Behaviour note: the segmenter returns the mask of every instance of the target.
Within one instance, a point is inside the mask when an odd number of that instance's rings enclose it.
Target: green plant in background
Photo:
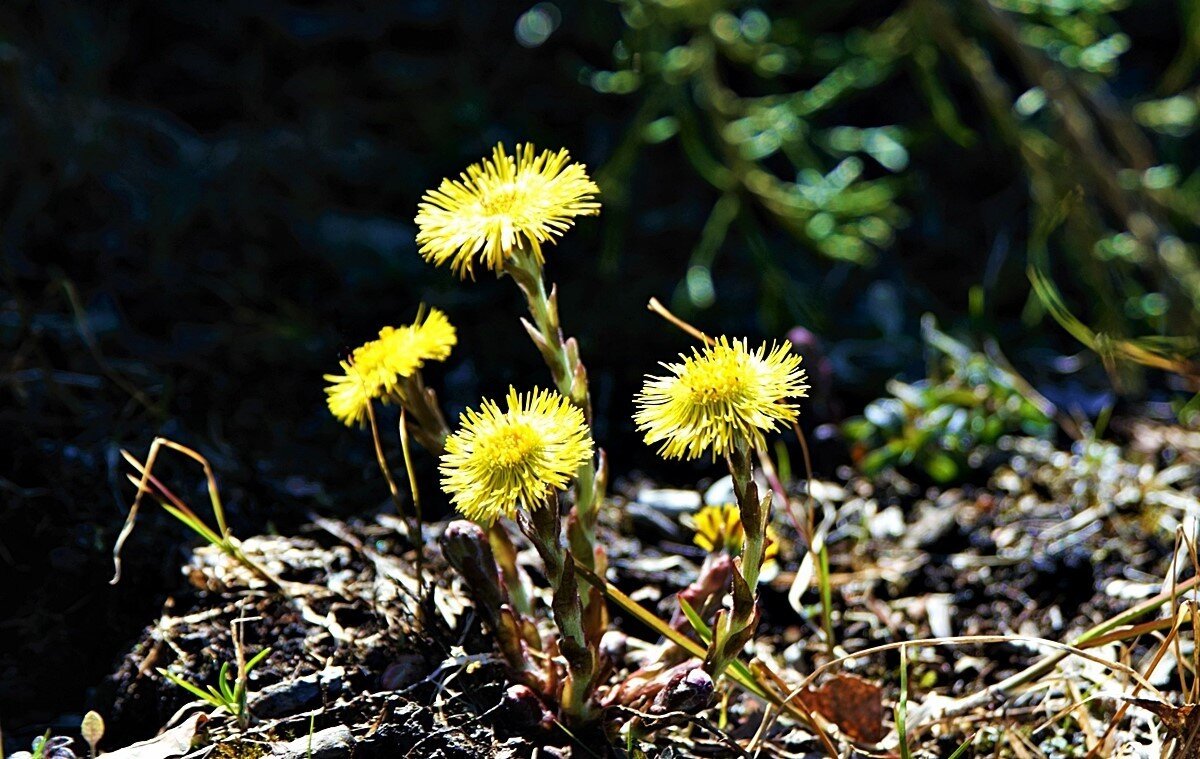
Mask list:
[[[911,0],[882,16],[870,3],[754,3],[737,0],[622,0],[626,33],[615,49],[616,69],[591,73],[590,84],[601,92],[635,96],[642,102],[638,120],[601,180],[619,183],[629,177],[642,146],[674,140],[697,174],[720,192],[682,282],[680,296],[700,308],[716,299],[710,269],[731,230],[739,230],[762,273],[764,305],[797,317],[796,284],[786,246],[766,246],[763,213],[821,257],[867,265],[890,244],[927,181],[909,170],[909,150],[968,155],[984,146],[1009,154],[1018,173],[1014,183],[1027,198],[1030,250],[1041,244],[1071,279],[1069,294],[1086,297],[1088,330],[1111,339],[1188,337],[1200,330],[1200,276],[1195,229],[1200,217],[1200,158],[1186,141],[1200,118],[1200,88],[1193,77],[1200,60],[1200,35],[1185,33],[1200,21],[1196,2],[1179,3],[1182,44],[1151,96],[1122,97],[1114,84],[1131,39],[1121,28],[1138,3],[1125,0]],[[898,114],[899,124],[862,125],[853,114],[857,102],[908,91],[921,107]],[[1039,242],[1036,234],[1067,197],[1079,196],[1063,226]],[[1041,290],[1030,292],[1026,318],[1033,325],[1045,316]],[[1121,389],[1138,389],[1137,372]]]
[[[742,3],[627,0],[621,10],[629,31],[616,49],[618,71],[595,71],[589,80],[596,90],[618,94],[639,92],[644,101],[635,127],[607,170],[608,181],[621,182],[633,168],[639,145],[676,139],[699,176],[720,192],[689,261],[681,295],[695,307],[710,307],[716,298],[711,270],[730,231],[740,227],[753,242],[768,299],[779,301],[794,284],[785,265],[765,249],[756,207],[825,258],[867,264],[890,242],[907,215],[896,201],[900,187],[893,176],[908,165],[903,129],[893,126],[822,126],[822,116],[846,99],[887,79],[903,54],[903,25],[892,23],[839,40],[832,37],[817,39],[802,18],[776,18],[762,8]],[[813,86],[799,87],[787,83],[799,73]],[[751,92],[739,92],[729,81],[749,82]],[[788,17],[799,9],[789,5]]]
[[[923,321],[924,339],[932,355],[929,378],[910,384],[893,379],[887,386],[891,395],[869,404],[862,415],[844,422],[843,433],[854,446],[858,467],[869,476],[891,467],[913,466],[938,482],[954,482],[1004,435],[1017,434],[1048,438],[1057,430],[1054,407],[1019,377],[983,353],[974,352],[936,328],[930,316]]]
[[[163,668],[157,668],[159,674],[204,702],[218,709],[223,710],[235,718],[242,730],[249,726],[251,716],[247,706],[247,690],[249,673],[270,654],[271,648],[265,648],[248,660],[244,659],[239,648],[236,676],[231,662],[225,662],[221,665],[217,679],[217,686],[208,685],[204,688]]]

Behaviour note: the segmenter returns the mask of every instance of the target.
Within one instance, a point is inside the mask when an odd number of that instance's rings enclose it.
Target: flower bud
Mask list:
[[[714,690],[714,684],[709,674],[695,664],[689,664],[687,669],[679,671],[672,675],[665,688],[657,694],[650,709],[650,714],[664,714],[670,712],[696,713],[706,707],[711,700]]]
[[[515,729],[526,729],[541,725],[548,725],[553,724],[554,718],[543,702],[532,689],[524,685],[514,684],[507,689],[503,697],[501,709],[506,723]]]
[[[603,635],[600,641],[599,650],[601,656],[610,662],[616,663],[620,662],[624,659],[627,649],[627,637],[624,633],[614,630],[610,630]]]
[[[476,524],[466,520],[455,520],[448,524],[441,537],[440,544],[445,557],[464,579],[484,618],[492,629],[496,628],[502,604],[506,603],[506,595],[501,587],[497,568],[487,536],[483,529]]]

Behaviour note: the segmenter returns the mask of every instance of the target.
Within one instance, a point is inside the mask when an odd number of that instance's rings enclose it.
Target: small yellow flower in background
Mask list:
[[[435,308],[422,317],[419,313],[415,323],[397,328],[385,327],[379,332],[379,338],[356,348],[348,361],[340,362],[343,373],[323,376],[330,384],[326,389],[328,406],[332,414],[348,426],[364,424],[368,416],[368,407],[372,400],[379,398],[386,400],[402,378],[409,377],[429,360],[446,360],[457,340],[455,330],[444,313]]]
[[[334,416],[348,426],[361,425],[365,424],[368,414],[368,406],[376,395],[378,385],[374,385],[351,362],[343,361],[339,363],[344,373],[339,375],[334,374],[324,375],[324,379],[331,384],[326,389],[328,408]]]
[[[592,456],[593,444],[583,413],[557,392],[538,389],[522,395],[511,387],[506,398],[506,411],[493,401],[484,400],[479,411],[467,410],[460,418],[461,428],[447,438],[439,469],[442,476],[442,487],[462,514],[476,522],[490,523],[500,516],[514,516],[518,507],[529,510],[542,507],[554,491],[565,490],[577,469]]]
[[[711,553],[724,551],[732,557],[740,556],[744,543],[744,532],[739,510],[736,504],[729,504],[704,506],[691,517],[692,525],[695,531],[693,542],[701,548]],[[772,526],[768,525],[767,530],[768,541],[764,554],[764,563],[775,558],[779,550],[777,537]]]
[[[592,199],[600,192],[581,163],[569,163],[570,157],[566,150],[536,154],[532,144],[518,145],[513,156],[508,155],[502,145],[497,145],[491,158],[472,165],[456,180],[444,179],[438,188],[425,194],[415,219],[419,229],[416,239],[422,257],[438,265],[447,264],[461,277],[472,275],[475,256],[492,271],[500,272],[516,247],[527,247],[539,264],[543,263],[541,246],[570,229],[575,217],[599,214],[600,204]]]
[[[428,360],[445,361],[457,341],[456,332],[444,313],[437,309],[431,309],[424,319],[399,328],[385,327],[379,332],[379,339],[364,346],[360,350],[369,350],[374,354],[369,360],[376,363],[388,377],[384,378],[385,385],[389,382],[394,383],[396,378],[409,377]]]
[[[699,458],[708,450],[715,456],[729,454],[740,439],[760,448],[764,443],[763,434],[795,420],[799,408],[786,399],[807,396],[806,373],[799,368],[802,359],[787,344],[749,349],[746,341],[719,337],[715,344],[693,352],[692,356],[681,355],[683,363],[663,364],[670,374],[665,377],[649,377],[635,401],[638,407],[634,419],[647,444],[661,443],[659,454],[667,458]]]

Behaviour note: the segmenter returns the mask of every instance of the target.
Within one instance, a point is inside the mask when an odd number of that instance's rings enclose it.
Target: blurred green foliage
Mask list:
[[[986,144],[1013,164],[1020,177],[1026,242],[1044,245],[1069,294],[1086,302],[1083,320],[1109,338],[1192,336],[1200,327],[1200,276],[1195,225],[1200,218],[1200,159],[1189,137],[1196,127],[1199,91],[1194,76],[1200,45],[1200,3],[1115,0],[910,0],[895,7],[869,2],[756,3],[714,0],[621,0],[626,33],[615,49],[617,69],[592,73],[589,81],[599,92],[636,93],[644,103],[637,134],[646,142],[676,141],[698,176],[720,191],[683,276],[678,298],[702,309],[715,302],[713,264],[736,219],[754,228],[770,223],[788,231],[807,248],[828,259],[868,265],[890,246],[920,200],[927,178],[911,159],[912,150],[965,154]],[[766,251],[757,263],[764,282],[786,274],[785,252]],[[1064,223],[1043,241],[1033,239],[1066,199],[1077,197]],[[885,115],[862,104],[896,97],[897,90],[908,95],[904,108]],[[1028,288],[1025,324],[1039,324],[1047,306]],[[1147,22],[1183,30],[1181,40],[1146,39]],[[1159,49],[1137,50],[1125,26],[1134,26],[1139,37]],[[1172,345],[1185,360],[1196,352],[1194,343]],[[1126,55],[1139,58],[1132,77],[1121,65]],[[1174,56],[1146,65],[1146,56]]]
[[[913,467],[939,483],[954,483],[969,475],[968,469],[979,467],[1001,437],[1012,433],[1049,439],[1057,432],[1053,407],[1028,386],[1023,379],[1002,367],[994,357],[973,351],[936,328],[932,317],[926,317],[922,328],[930,355],[929,377],[910,384],[893,379],[886,387],[890,395],[868,404],[861,416],[847,420],[842,428],[862,472],[873,476],[888,468]]]

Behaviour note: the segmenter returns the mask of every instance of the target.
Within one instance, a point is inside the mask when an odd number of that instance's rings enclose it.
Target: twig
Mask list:
[[[648,309],[665,319],[683,331],[710,346],[715,344],[714,340],[706,334],[675,315],[659,302],[657,298],[652,297],[648,303]]]
[[[738,755],[747,759],[752,756],[734,739],[702,717],[681,711],[673,711],[660,714],[653,714],[636,709],[632,707],[617,704],[609,707],[609,709],[628,714],[638,718],[647,723],[648,729],[653,730],[652,723],[673,720],[685,720],[700,727],[710,733]]]

